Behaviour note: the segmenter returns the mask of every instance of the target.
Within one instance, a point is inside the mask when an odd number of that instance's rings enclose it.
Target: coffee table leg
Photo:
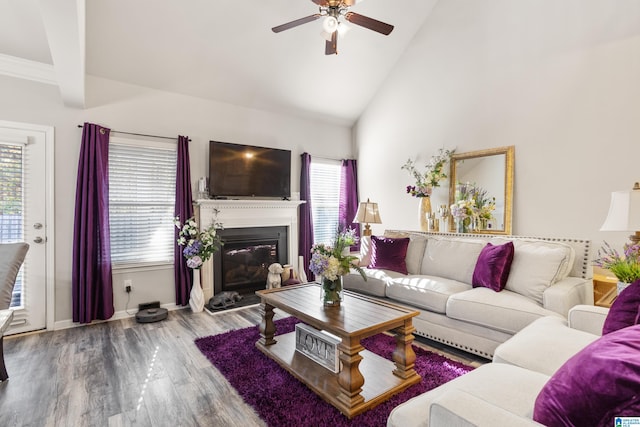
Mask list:
[[[274,338],[274,335],[276,330],[275,325],[273,321],[274,313],[274,306],[270,305],[266,303],[261,302],[259,311],[262,316],[262,320],[259,326],[260,336],[258,343],[266,346],[274,344],[277,342]]]
[[[412,334],[415,330],[410,319],[408,319],[403,326],[393,329],[395,335],[396,343],[396,347],[393,354],[393,361],[395,362],[396,368],[393,372],[396,376],[405,379],[418,375],[414,369],[414,364],[416,357],[412,345],[414,338]]]
[[[365,348],[360,345],[360,340],[350,340],[343,338],[341,343],[337,347],[341,351],[340,358],[342,362],[342,368],[338,376],[338,381],[340,388],[338,400],[348,408],[352,408],[364,402],[364,397],[360,395],[364,382],[364,378],[359,369],[359,365],[362,357],[359,353]]]

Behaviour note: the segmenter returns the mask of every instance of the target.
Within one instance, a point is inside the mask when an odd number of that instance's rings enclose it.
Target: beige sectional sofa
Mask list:
[[[364,268],[368,280],[364,281],[357,272],[344,277],[344,288],[391,300],[417,309],[421,314],[414,319],[416,334],[491,359],[497,346],[537,319],[552,316],[564,321],[572,307],[579,304],[593,304],[593,291],[590,262],[590,242],[586,240],[479,235],[388,230],[384,236],[395,238],[409,238],[405,261],[408,275],[388,270]],[[486,244],[500,245],[510,241],[514,242],[515,252],[505,289],[499,292],[483,287],[472,288],[472,277],[480,253]],[[366,248],[370,242],[363,238],[363,254],[362,265],[368,265]]]
[[[546,317],[535,321],[497,348],[493,361],[436,388],[411,399],[395,408],[387,420],[387,427],[425,427],[474,426],[478,427],[511,426],[542,426],[532,419],[537,396],[548,381],[565,362],[599,338],[608,312],[606,308],[582,305],[570,309],[567,321],[554,317]]]

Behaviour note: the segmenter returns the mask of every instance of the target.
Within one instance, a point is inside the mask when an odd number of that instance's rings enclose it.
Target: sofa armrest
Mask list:
[[[570,309],[575,305],[584,304],[593,304],[593,284],[590,279],[586,279],[574,277],[566,277],[566,278],[552,285],[545,290],[543,294],[543,306],[547,309],[556,312],[566,318]]]
[[[433,402],[430,409],[429,424],[430,427],[464,427],[501,426],[520,427],[543,426],[531,419],[520,416],[492,404],[473,395],[460,390],[453,389],[448,391],[438,398]]]
[[[568,316],[568,323],[569,327],[575,329],[601,336],[605,320],[609,312],[608,308],[589,305],[577,305],[570,309]]]

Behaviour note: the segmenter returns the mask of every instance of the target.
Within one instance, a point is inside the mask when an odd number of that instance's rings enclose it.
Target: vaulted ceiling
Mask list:
[[[395,25],[394,30],[388,37],[350,23],[351,30],[338,43],[338,55],[325,56],[325,40],[321,37],[322,19],[276,34],[270,30],[274,26],[317,13],[319,7],[310,0],[233,1],[209,0],[0,0],[0,73],[58,85],[64,105],[80,108],[86,107],[87,92],[92,89],[84,84],[87,75],[254,108],[286,113],[313,115],[354,123],[427,18],[437,0],[363,0],[352,6],[351,11]]]

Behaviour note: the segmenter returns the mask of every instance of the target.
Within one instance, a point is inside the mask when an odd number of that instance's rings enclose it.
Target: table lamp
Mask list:
[[[632,190],[628,191],[617,191],[611,193],[611,201],[607,217],[599,231],[631,231],[635,233],[628,237],[635,244],[640,243],[640,183],[636,182]]]
[[[359,206],[355,217],[353,221],[355,223],[365,223],[365,228],[362,235],[365,236],[371,236],[372,233],[370,227],[369,223],[380,224],[381,222],[377,203],[374,203],[367,199],[367,202],[363,202],[359,203]]]

